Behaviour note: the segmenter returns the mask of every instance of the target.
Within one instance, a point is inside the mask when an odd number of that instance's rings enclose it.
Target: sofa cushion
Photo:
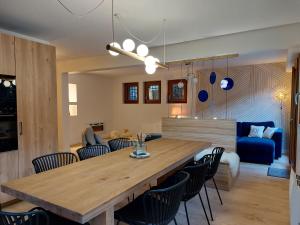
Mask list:
[[[264,131],[265,127],[263,126],[257,126],[251,125],[250,131],[248,137],[255,137],[262,138]]]
[[[269,164],[273,163],[274,158],[275,154],[275,144],[274,140],[270,139],[255,138],[245,137],[241,137],[237,139],[237,152],[241,159],[241,161],[254,163]]]
[[[265,128],[268,127],[275,127],[275,125],[273,121],[268,121],[264,122],[243,122],[242,125],[242,130],[241,134],[243,134],[240,136],[244,137],[242,136],[248,136],[248,135],[250,132],[251,125],[258,126],[264,126]]]

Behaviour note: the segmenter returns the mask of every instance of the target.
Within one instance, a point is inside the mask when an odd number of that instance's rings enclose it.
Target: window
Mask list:
[[[185,79],[177,79],[175,80],[169,80],[168,83],[168,103],[187,103],[187,80]]]
[[[76,116],[78,115],[77,106],[77,84],[68,83],[70,84],[68,85],[69,91],[68,95],[69,101],[69,112],[70,116]]]
[[[161,102],[161,81],[150,81],[148,82],[144,82],[144,103],[147,104],[160,104]]]
[[[133,82],[135,83],[125,83],[123,84],[124,92],[123,96],[124,98],[124,103],[127,104],[138,104],[139,102],[139,86],[138,82]]]

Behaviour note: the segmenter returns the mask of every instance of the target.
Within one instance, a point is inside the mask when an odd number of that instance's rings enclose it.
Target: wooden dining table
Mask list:
[[[139,189],[155,180],[156,180],[183,165],[199,152],[209,147],[212,143],[206,142],[171,139],[163,139],[147,142],[147,151],[151,154],[149,158],[141,159],[135,159],[128,156],[133,151],[132,147],[127,148],[104,155],[75,163],[49,171],[15,180],[13,180],[1,185],[1,190],[5,193],[13,196],[18,199],[30,202],[54,213],[58,215],[83,224],[90,221],[92,224],[103,225],[114,225],[114,212],[115,206]]]

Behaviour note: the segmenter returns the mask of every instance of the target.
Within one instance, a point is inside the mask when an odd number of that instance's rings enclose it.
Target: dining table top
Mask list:
[[[186,162],[202,150],[207,148],[212,144],[207,142],[173,139],[161,139],[147,142],[147,151],[151,154],[149,158],[141,159],[135,159],[128,156],[133,151],[133,147],[130,147],[86,160],[75,163],[45,172],[14,180],[1,185],[1,190],[5,193],[10,194],[18,199],[30,202],[48,210],[56,214],[80,223],[85,223],[94,218],[107,209],[117,204],[131,194],[138,188],[150,181],[158,178],[170,172]]]

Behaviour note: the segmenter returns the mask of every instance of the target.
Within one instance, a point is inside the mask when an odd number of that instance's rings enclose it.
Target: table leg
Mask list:
[[[114,225],[114,209],[113,207],[106,210],[106,211],[96,217],[92,220],[90,222],[91,225]]]

